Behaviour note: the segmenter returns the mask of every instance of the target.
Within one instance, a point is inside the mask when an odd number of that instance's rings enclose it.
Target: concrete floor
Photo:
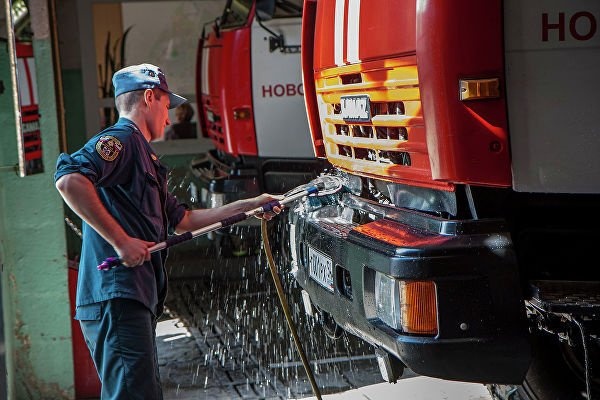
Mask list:
[[[233,306],[233,296],[226,293],[214,293],[212,298],[204,280],[188,280],[174,283],[170,291],[172,317],[159,322],[157,329],[157,342],[165,398],[248,399],[246,400],[304,398],[312,395],[311,387],[286,327],[281,323],[282,315],[274,311],[273,307],[278,305],[266,291],[239,294],[238,288],[232,291],[244,299],[246,313],[237,306]],[[298,332],[308,357],[312,364],[316,380],[324,393],[335,393],[372,384],[381,381],[375,358],[371,347],[353,338],[341,339],[337,341],[325,340],[322,332],[315,330],[314,337],[307,338],[307,328],[312,329],[305,325],[298,327]]]

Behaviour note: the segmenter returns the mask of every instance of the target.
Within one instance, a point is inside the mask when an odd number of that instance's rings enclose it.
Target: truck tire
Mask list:
[[[568,349],[568,345],[559,343],[556,337],[541,333],[532,336],[532,349],[533,359],[522,385],[488,385],[488,389],[494,400],[580,400],[587,399],[586,388],[583,372],[573,365],[572,350]],[[597,388],[593,392],[597,392]]]

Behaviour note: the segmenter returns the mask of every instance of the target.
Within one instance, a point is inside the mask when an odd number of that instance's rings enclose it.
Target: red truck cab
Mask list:
[[[282,193],[311,179],[324,165],[313,155],[304,105],[300,60],[300,34],[302,7],[301,1],[228,0],[223,14],[205,33],[199,43],[198,53],[197,90],[203,134],[214,142],[215,149],[196,161],[193,170],[205,181],[208,192],[224,196],[224,201],[228,202],[240,196],[250,196],[261,192]]]
[[[199,41],[197,63],[197,93],[203,135],[211,139],[215,148],[192,162],[192,172],[199,181],[201,207],[214,207],[242,198],[255,196],[263,192],[281,194],[312,179],[323,169],[325,162],[315,157],[312,148],[304,104],[300,57],[300,39],[302,4],[300,0],[283,1],[267,0],[228,0],[222,16],[206,29]],[[234,236],[232,242],[239,241]]]

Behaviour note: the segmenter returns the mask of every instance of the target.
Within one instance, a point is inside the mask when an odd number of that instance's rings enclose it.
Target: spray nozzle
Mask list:
[[[287,192],[284,196],[287,197],[302,192],[307,192],[308,195],[316,195],[318,196],[331,194],[336,192],[340,190],[343,186],[342,179],[336,176],[328,175],[322,175],[312,180],[312,181],[307,184],[299,186]]]

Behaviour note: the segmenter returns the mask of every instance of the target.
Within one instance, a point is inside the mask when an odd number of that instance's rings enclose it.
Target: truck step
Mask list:
[[[591,282],[571,281],[553,281],[542,280],[531,282],[530,302],[534,306],[547,312],[556,313],[564,313],[579,316],[591,317],[600,315],[600,282],[596,281]]]

